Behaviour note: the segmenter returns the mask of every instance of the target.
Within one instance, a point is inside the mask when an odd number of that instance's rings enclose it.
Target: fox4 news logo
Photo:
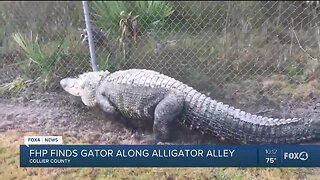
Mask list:
[[[285,161],[287,159],[292,160],[299,160],[303,161],[307,160],[309,156],[308,153],[303,151],[304,152],[284,152],[284,156],[283,157]]]

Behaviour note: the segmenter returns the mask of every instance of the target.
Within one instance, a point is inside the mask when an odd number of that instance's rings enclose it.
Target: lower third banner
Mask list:
[[[20,166],[23,167],[320,167],[320,145],[265,145],[261,146],[255,145],[20,145]]]

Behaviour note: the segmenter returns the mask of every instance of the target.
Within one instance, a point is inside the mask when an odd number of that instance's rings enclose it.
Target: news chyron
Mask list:
[[[54,167],[104,167],[108,168],[119,167],[320,167],[320,145],[86,145],[78,145],[63,144],[63,140],[62,136],[24,136],[24,144],[20,145],[20,167],[35,167],[39,168]]]

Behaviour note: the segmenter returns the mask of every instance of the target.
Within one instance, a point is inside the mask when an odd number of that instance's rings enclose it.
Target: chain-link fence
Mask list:
[[[320,43],[319,3],[302,1],[296,2],[215,2],[199,1],[195,2],[165,1],[158,2],[138,1],[123,2],[119,1],[91,1],[89,5],[96,59],[97,69],[113,71],[121,69],[138,68],[152,69],[173,77],[202,91],[215,98],[227,98],[242,92],[255,101],[266,96],[270,99],[274,99],[282,101],[291,97],[306,98],[320,95],[319,69]],[[1,83],[9,82],[19,76],[31,79],[39,83],[45,83],[45,91],[59,91],[59,79],[69,76],[74,76],[83,72],[91,71],[90,58],[82,6],[82,2],[0,2],[0,39]]]

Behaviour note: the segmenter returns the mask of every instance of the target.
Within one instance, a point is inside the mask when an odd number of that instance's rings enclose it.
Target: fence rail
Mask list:
[[[159,71],[186,83],[216,98],[227,98],[238,91],[251,96],[256,100],[265,96],[276,101],[287,101],[291,97],[304,98],[320,95],[319,70],[320,44],[319,15],[320,9],[318,3],[308,1],[286,2],[263,1],[259,2],[217,2],[199,1],[195,2],[165,1],[156,2],[146,1],[127,2],[115,1],[89,1],[89,6],[92,31],[98,70],[106,70],[113,71],[121,69],[138,68],[145,68]],[[0,2],[0,76],[0,83],[10,82],[19,76],[45,83],[45,91],[59,91],[59,79],[68,76],[73,76],[86,71],[91,71],[90,58],[82,6],[82,2]]]

